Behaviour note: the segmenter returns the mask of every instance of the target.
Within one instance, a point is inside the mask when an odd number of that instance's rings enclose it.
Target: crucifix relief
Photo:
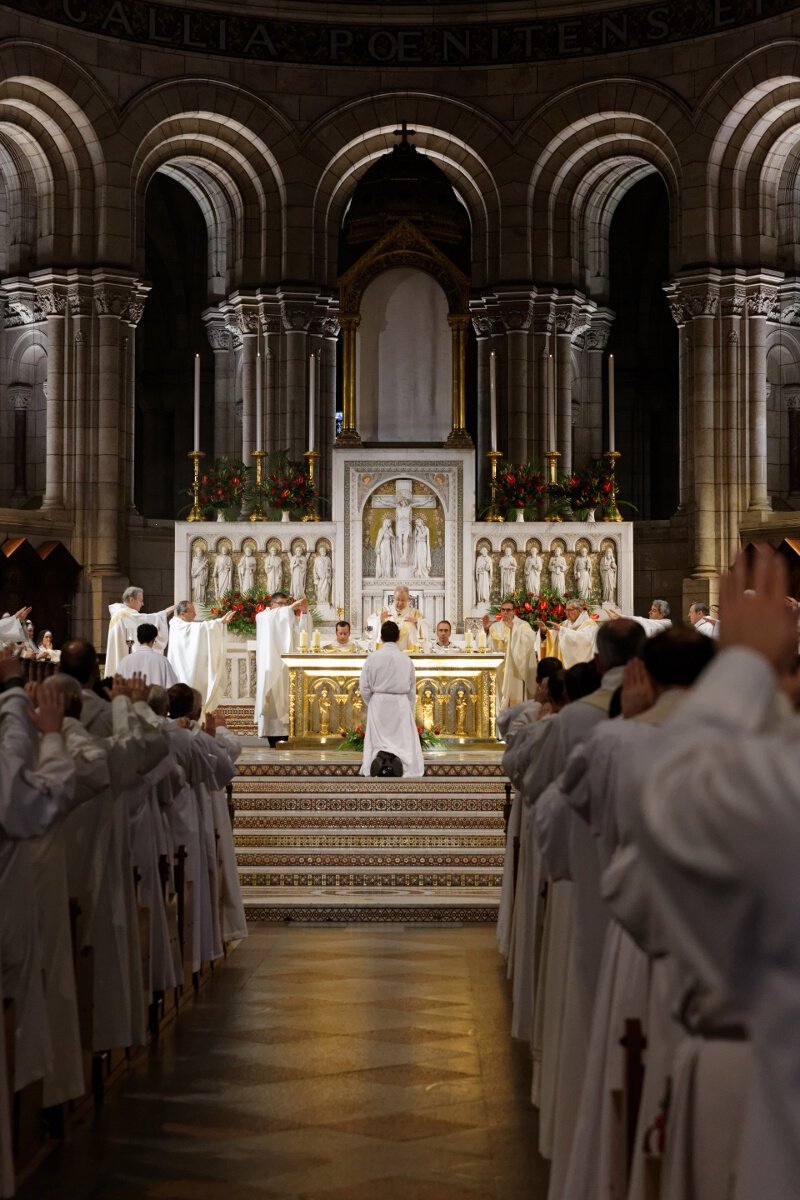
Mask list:
[[[385,493],[373,495],[371,503],[373,510],[394,510],[394,523],[389,513],[382,518],[374,543],[376,578],[394,579],[399,575],[410,575],[416,578],[427,578],[431,575],[430,532],[427,521],[416,510],[437,508],[437,500],[428,492],[414,492],[412,479],[398,478],[395,482],[395,494]]]

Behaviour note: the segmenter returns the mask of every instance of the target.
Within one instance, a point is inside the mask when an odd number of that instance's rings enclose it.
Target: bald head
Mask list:
[[[59,672],[45,678],[39,686],[39,692],[43,691],[57,694],[62,697],[64,704],[64,716],[69,717],[80,718],[83,702],[83,689],[77,679],[69,675]]]
[[[90,688],[99,677],[97,653],[93,645],[84,639],[74,639],[67,642],[62,648],[60,662],[60,672],[73,677],[85,688]]]

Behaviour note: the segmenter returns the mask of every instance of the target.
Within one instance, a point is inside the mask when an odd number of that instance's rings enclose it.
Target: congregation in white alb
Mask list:
[[[800,842],[800,5],[792,0],[327,0],[74,0],[48,4],[0,2],[0,979],[0,1197],[279,1197],[302,1200],[789,1200],[800,1195],[800,924],[797,919]]]

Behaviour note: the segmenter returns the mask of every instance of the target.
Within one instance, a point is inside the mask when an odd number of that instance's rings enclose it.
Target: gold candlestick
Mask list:
[[[557,463],[561,456],[559,451],[552,450],[544,453],[544,457],[547,463],[548,485],[554,485],[557,481]],[[559,514],[550,510],[544,519],[549,522],[561,522],[562,518]]]
[[[620,452],[614,451],[607,451],[604,457],[608,458],[610,465],[610,474],[615,486],[615,490],[612,492],[610,505],[603,509],[603,520],[611,522],[622,522],[624,519],[617,506],[616,502],[616,481],[615,477],[617,460],[621,457]]]
[[[490,464],[491,475],[490,486],[490,505],[488,511],[485,516],[485,520],[492,522],[500,522],[504,521],[503,515],[498,512],[496,505],[497,479],[497,465],[502,456],[500,452],[496,450],[491,450],[487,454]]]
[[[309,450],[303,453],[308,465],[308,476],[310,484],[313,486],[315,481],[315,465],[316,461],[320,456],[317,451]],[[311,506],[302,519],[305,522],[318,522],[320,519],[316,504],[316,499],[312,499]]]
[[[263,462],[267,455],[266,451],[258,450],[251,453],[256,462],[256,495],[255,506],[249,516],[250,522],[262,522],[268,519],[262,508],[263,488]]]
[[[188,457],[193,460],[193,481],[192,486],[193,504],[190,512],[187,517],[187,521],[192,522],[202,521],[204,518],[204,514],[199,505],[199,474],[200,460],[204,457],[204,453],[198,450],[188,451]]]

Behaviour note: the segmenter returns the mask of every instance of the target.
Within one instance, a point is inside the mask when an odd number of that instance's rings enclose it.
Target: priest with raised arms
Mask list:
[[[493,620],[486,614],[483,618],[483,626],[488,636],[490,650],[504,652],[505,660],[498,673],[498,690],[497,711],[511,707],[533,697],[536,689],[536,677],[537,663],[536,646],[537,636],[528,622],[516,616],[513,602],[506,600],[501,603],[499,611],[500,620]]]
[[[273,747],[277,742],[286,740],[289,729],[289,672],[281,657],[299,648],[300,635],[304,630],[308,636],[311,621],[308,612],[308,603],[305,597],[293,602],[282,592],[274,592],[271,598],[270,607],[256,615],[256,661],[257,685],[254,717],[260,737],[267,737]]]
[[[109,607],[110,620],[106,650],[105,675],[110,676],[116,675],[119,664],[128,654],[127,640],[136,641],[136,627],[143,623],[154,625],[158,631],[153,647],[158,652],[163,654],[167,644],[168,634],[168,619],[175,610],[174,604],[156,613],[148,614],[141,611],[144,605],[143,589],[137,586],[131,586],[124,590],[121,603],[112,603]]]
[[[167,657],[179,682],[187,684],[199,691],[203,699],[203,712],[214,711],[224,696],[226,680],[226,625],[237,615],[231,610],[219,619],[198,620],[193,601],[183,600],[175,606],[176,619],[172,622]]]
[[[391,753],[401,760],[404,777],[421,778],[424,774],[424,763],[414,713],[416,697],[416,677],[413,662],[399,648],[400,629],[394,621],[385,621],[381,627],[381,649],[369,655],[361,671],[359,689],[367,709],[367,716],[363,758],[360,774],[369,775],[374,758],[381,751]]]

